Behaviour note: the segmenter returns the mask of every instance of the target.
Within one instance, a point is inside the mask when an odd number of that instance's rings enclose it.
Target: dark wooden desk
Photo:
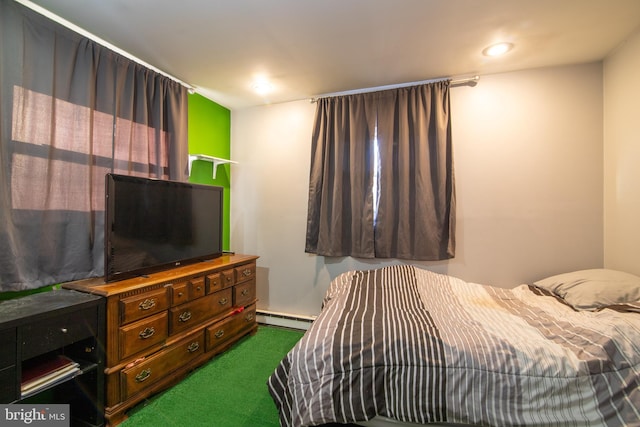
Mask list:
[[[0,302],[0,403],[69,403],[73,425],[104,426],[104,383],[105,301],[102,297],[74,291],[61,289]],[[60,355],[66,356],[79,364],[80,370],[72,377],[50,384],[27,395],[21,392],[22,378],[29,368],[44,366]]]

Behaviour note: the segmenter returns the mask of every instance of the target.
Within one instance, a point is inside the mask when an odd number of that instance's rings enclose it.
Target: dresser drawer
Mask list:
[[[223,287],[222,277],[222,273],[218,272],[216,273],[210,274],[206,276],[206,292],[207,294],[216,292],[222,289]]]
[[[206,294],[205,279],[204,277],[198,277],[192,279],[189,281],[190,285],[190,298],[193,300],[202,297]]]
[[[22,327],[22,359],[25,360],[30,358],[71,344],[77,341],[94,336],[94,334],[97,329],[97,312],[95,308],[88,308],[75,312],[51,317],[42,321],[26,325]]]
[[[221,272],[222,279],[222,287],[225,288],[233,286],[235,283],[235,269],[229,269]]]
[[[255,278],[256,272],[256,263],[251,263],[235,268],[235,276],[236,284],[251,280]]]
[[[255,323],[256,307],[255,309],[255,304],[248,307],[242,311],[214,324],[206,329],[206,352],[224,345],[228,341],[237,337],[237,334],[243,330],[251,328]]]
[[[183,282],[179,283],[172,284],[171,289],[172,300],[171,305],[176,306],[185,303],[189,301],[189,297],[188,282]]]
[[[254,302],[256,295],[255,279],[247,282],[234,286],[233,291],[233,303],[235,307],[242,307]]]
[[[228,288],[176,307],[170,309],[170,334],[174,334],[186,330],[232,308],[232,288]]]
[[[214,298],[210,308],[211,317],[227,312],[231,311],[233,304],[232,296],[233,288],[227,288],[210,295]]]
[[[168,337],[168,313],[165,311],[158,314],[141,320],[119,328],[120,342],[120,359],[126,358],[154,345],[161,343]]]
[[[183,367],[191,361],[204,353],[205,344],[204,331],[200,333],[183,340],[168,348],[150,357],[144,361],[130,368],[121,371],[121,393],[124,399],[126,399],[147,388],[159,380],[164,378],[173,371]]]
[[[163,288],[153,291],[147,292],[143,294],[120,299],[120,314],[121,324],[125,324],[162,311],[167,309],[169,305],[168,289]]]

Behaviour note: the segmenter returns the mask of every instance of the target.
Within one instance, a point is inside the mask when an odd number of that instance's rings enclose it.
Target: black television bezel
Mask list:
[[[224,200],[224,187],[219,186],[141,177],[112,173],[106,173],[105,178],[105,205],[104,250],[104,279],[106,283],[118,281],[140,276],[144,277],[150,274],[170,268],[211,260],[222,256],[224,252],[223,248]],[[143,185],[152,186],[156,183],[163,185],[168,185],[187,190],[195,188],[219,194],[219,210],[218,219],[219,250],[213,252],[200,254],[194,257],[176,259],[166,262],[142,267],[126,271],[110,273],[108,268],[111,264],[111,228],[116,207],[114,198],[109,196],[115,191],[114,187],[117,181],[123,181],[137,183]]]

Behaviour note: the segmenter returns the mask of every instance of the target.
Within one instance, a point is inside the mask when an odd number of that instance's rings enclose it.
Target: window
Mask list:
[[[13,104],[12,137],[14,148],[11,165],[11,208],[17,210],[61,210],[87,212],[104,210],[104,175],[109,172],[145,176],[151,175],[168,179],[168,138],[165,131],[160,132],[160,141],[155,141],[156,130],[148,126],[120,118],[116,119],[111,115],[35,92],[18,86],[14,86]],[[115,140],[119,142],[114,144],[114,127],[116,131]],[[158,159],[161,163],[155,164]]]

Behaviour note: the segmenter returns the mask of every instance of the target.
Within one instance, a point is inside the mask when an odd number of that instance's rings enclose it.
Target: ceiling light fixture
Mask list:
[[[482,51],[483,55],[488,56],[499,56],[504,54],[510,51],[513,47],[512,43],[505,42],[501,42],[490,46],[486,48]]]
[[[257,78],[252,85],[252,89],[257,93],[261,95],[264,95],[272,91],[273,87],[271,83],[265,78]]]

